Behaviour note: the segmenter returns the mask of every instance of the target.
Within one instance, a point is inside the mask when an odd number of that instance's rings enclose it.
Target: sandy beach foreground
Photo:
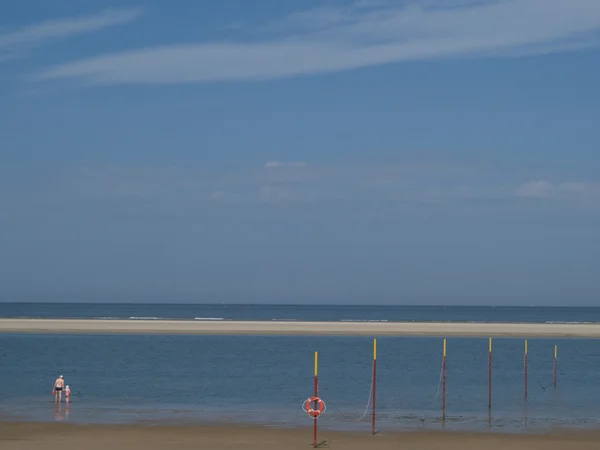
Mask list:
[[[148,427],[140,425],[84,425],[28,423],[0,423],[0,449],[5,450],[97,450],[113,450],[204,449],[227,450],[239,449],[254,450],[291,450],[312,448],[312,429],[269,429],[264,427],[218,426],[154,426]],[[428,450],[503,450],[509,447],[515,450],[562,450],[566,448],[577,450],[600,448],[600,431],[577,432],[571,431],[536,435],[516,435],[487,433],[419,432],[388,434],[373,436],[364,433],[336,432],[322,432],[319,440],[324,448],[349,450],[360,449],[388,450],[395,449]]]
[[[531,323],[461,323],[405,322],[303,322],[281,321],[205,321],[183,320],[103,320],[81,319],[0,319],[0,333],[101,333],[118,334],[122,333],[147,334],[197,334],[228,335],[232,334],[251,335],[313,335],[364,336],[407,336],[508,337],[565,337],[600,338],[600,324],[569,324],[555,323],[551,324]]]

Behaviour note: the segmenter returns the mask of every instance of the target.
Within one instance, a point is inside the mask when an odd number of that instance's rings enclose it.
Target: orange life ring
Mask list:
[[[315,419],[321,415],[326,410],[326,406],[323,400],[318,397],[312,397],[307,399],[303,405],[303,410],[307,412],[311,418]]]

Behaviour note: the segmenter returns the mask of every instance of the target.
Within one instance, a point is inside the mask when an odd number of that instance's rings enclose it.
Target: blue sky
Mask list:
[[[600,2],[594,0],[419,0],[295,1],[255,0],[118,2],[99,0],[25,0],[0,5],[0,297],[4,300],[124,300],[443,304],[598,304],[597,267],[600,250],[600,88]]]

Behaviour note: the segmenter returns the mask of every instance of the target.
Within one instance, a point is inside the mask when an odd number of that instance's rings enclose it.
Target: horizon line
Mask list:
[[[391,307],[409,308],[411,307],[428,308],[444,308],[448,307],[475,308],[600,308],[600,305],[519,305],[515,304],[501,305],[465,304],[368,304],[356,304],[334,303],[319,304],[315,303],[251,303],[229,302],[163,302],[130,302],[108,301],[101,302],[95,301],[88,302],[76,301],[8,301],[0,300],[0,304],[18,304],[22,305],[31,304],[37,304],[55,305],[59,304],[96,305],[166,305],[189,306],[193,305],[202,306],[221,306],[225,305],[240,306],[274,306],[297,307]]]

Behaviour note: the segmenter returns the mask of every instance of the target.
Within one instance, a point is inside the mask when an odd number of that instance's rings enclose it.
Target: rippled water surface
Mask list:
[[[312,394],[314,351],[319,350],[320,395],[327,403],[327,410],[320,420],[321,427],[362,429],[370,428],[369,394],[372,381],[373,339],[364,337],[228,336],[44,335],[0,334],[0,384],[9,387],[0,398],[0,415],[30,420],[67,420],[76,422],[199,421],[235,420],[283,426],[310,425],[310,420],[301,409],[301,402]],[[600,341],[581,339],[529,339],[529,399],[524,400],[523,339],[495,339],[493,358],[493,404],[491,418],[488,414],[488,339],[448,339],[447,382],[447,429],[478,429],[490,426],[498,430],[533,430],[556,426],[598,427],[599,408]],[[158,317],[191,318],[196,317],[247,320],[263,319],[392,320],[510,321],[539,322],[555,321],[594,322],[599,315],[596,309],[490,308],[431,308],[253,307],[138,305],[42,305],[0,305],[0,317]],[[441,395],[442,339],[435,338],[378,337],[377,419],[379,429],[441,428]],[[74,392],[71,406],[53,407],[51,391],[55,377],[62,373]],[[559,348],[557,389],[553,387],[554,345]]]

